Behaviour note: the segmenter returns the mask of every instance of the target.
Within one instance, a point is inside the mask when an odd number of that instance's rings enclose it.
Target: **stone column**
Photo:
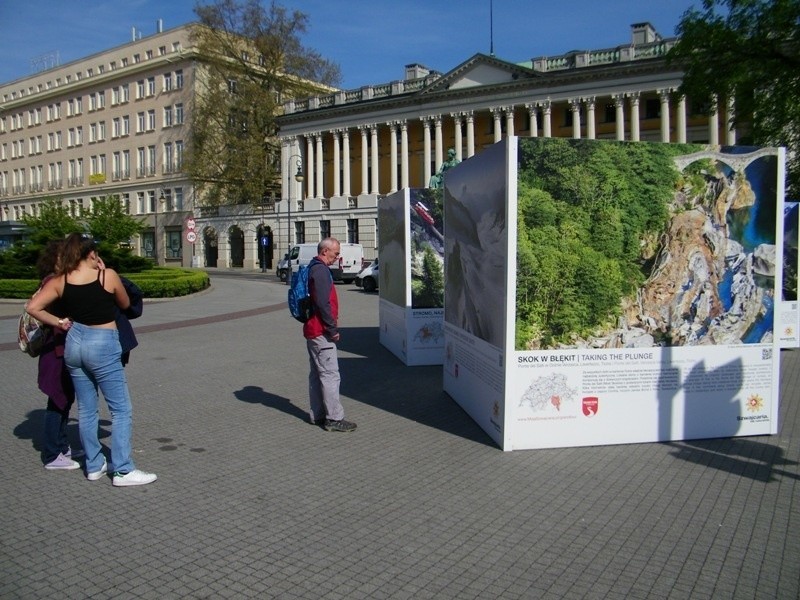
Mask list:
[[[324,165],[323,138],[323,133],[318,133],[316,137],[316,152],[315,156],[316,160],[316,175],[315,196],[308,196],[311,197],[324,198],[324,173],[323,169]]]
[[[348,129],[342,129],[342,139],[343,157],[342,161],[343,165],[343,188],[342,192],[344,196],[351,196],[351,171],[350,154],[349,131]]]
[[[528,111],[529,115],[530,126],[529,137],[538,137],[538,122],[537,115],[538,107],[536,103],[526,103],[525,106]]]
[[[581,139],[580,108],[580,99],[568,99],[572,115],[572,134],[573,139]]]
[[[504,109],[506,118],[506,136],[508,137],[513,136],[515,131],[514,118],[514,106],[511,106]]]
[[[670,140],[670,106],[669,101],[671,90],[669,89],[660,89],[658,93],[660,101],[661,123],[661,141],[668,143]]]
[[[716,96],[713,96],[711,102],[711,111],[709,115],[709,143],[712,145],[719,145],[719,123],[718,104],[718,100]]]
[[[490,109],[493,117],[493,139],[495,143],[501,140],[502,136],[501,125],[501,115],[502,109],[498,107],[494,107]]]
[[[371,160],[370,162],[372,170],[371,177],[371,193],[375,194],[379,194],[379,159],[378,136],[378,127],[376,123],[370,127],[371,137]]]
[[[454,141],[455,145],[456,159],[460,161],[462,160],[462,143],[463,145],[461,128],[462,122],[462,113],[451,113],[451,117],[453,117],[454,121]]]
[[[369,155],[368,157],[369,147],[367,135],[369,126],[365,125],[361,125],[359,128],[361,135],[361,194],[369,194],[368,175]]]
[[[423,178],[422,187],[428,187],[431,176],[431,169],[430,165],[431,161],[431,145],[430,126],[432,117],[426,116],[421,118],[423,126],[423,145],[424,151],[423,158],[424,162],[423,169]]]
[[[467,135],[467,157],[469,158],[475,154],[474,135],[474,115],[472,111],[468,111],[465,116],[466,116]]]
[[[543,110],[543,135],[546,139],[552,137],[551,129],[551,119],[552,105],[550,99],[546,99],[548,100],[543,101],[541,105]]]
[[[406,188],[410,187],[409,182],[409,163],[408,140],[408,136],[407,121],[405,120],[400,121],[401,145],[401,187]]]
[[[397,165],[398,154],[397,131],[398,122],[393,121],[388,123],[390,130],[390,181],[389,192],[392,193],[397,191],[398,170]]]
[[[433,117],[434,125],[434,137],[435,159],[435,170],[438,172],[443,162],[443,150],[442,127],[442,115],[436,115]]]
[[[314,142],[317,135],[316,133],[310,133],[307,137],[307,149],[305,165],[304,165],[306,173],[305,174],[306,190],[305,197],[310,198],[315,197],[314,176]]]
[[[333,147],[333,188],[331,196],[341,196],[341,191],[340,165],[341,163],[339,130],[334,130],[331,132],[331,136]]]
[[[586,118],[586,137],[589,139],[596,139],[595,110],[595,105],[596,97],[590,97],[588,98],[584,98],[587,113]]]
[[[631,111],[630,121],[631,127],[631,141],[640,141],[640,124],[639,113],[640,91],[627,93],[630,99]]]
[[[686,120],[686,98],[682,95],[678,100],[676,108],[676,141],[679,143],[686,143],[687,139]]]
[[[616,113],[616,121],[615,125],[616,131],[616,139],[622,142],[625,138],[624,128],[625,124],[624,109],[624,94],[613,94],[612,98],[614,102]]]

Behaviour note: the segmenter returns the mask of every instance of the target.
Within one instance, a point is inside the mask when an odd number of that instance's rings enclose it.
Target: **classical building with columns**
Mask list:
[[[276,251],[281,255],[291,243],[315,242],[328,235],[363,244],[367,259],[375,255],[377,244],[377,204],[382,197],[404,187],[425,187],[453,149],[457,160],[465,160],[508,135],[666,142],[694,142],[735,145],[737,132],[728,127],[729,100],[721,98],[713,108],[693,106],[690,99],[676,95],[683,73],[664,59],[677,38],[662,38],[648,22],[631,25],[631,42],[614,48],[571,52],[560,56],[535,58],[518,64],[478,53],[446,73],[433,72],[418,64],[407,66],[404,80],[287,102],[279,119],[282,148],[282,197],[273,206]]]

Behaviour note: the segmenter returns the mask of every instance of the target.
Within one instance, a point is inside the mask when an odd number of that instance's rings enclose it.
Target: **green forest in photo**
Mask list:
[[[670,206],[685,180],[709,165],[696,162],[681,175],[673,161],[673,157],[701,150],[704,146],[685,144],[634,143],[548,138],[524,138],[519,143],[516,323],[516,350],[529,350],[565,344],[614,324],[621,311],[622,298],[633,294],[646,278],[659,246],[659,239],[670,218]]]

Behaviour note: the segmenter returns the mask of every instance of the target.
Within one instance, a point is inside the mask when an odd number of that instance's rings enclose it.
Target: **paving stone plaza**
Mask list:
[[[329,433],[307,423],[308,361],[300,325],[287,314],[286,287],[272,275],[211,270],[212,289],[185,299],[146,302],[144,315],[134,323],[140,343],[127,369],[134,410],[133,448],[137,467],[158,473],[158,481],[148,486],[115,489],[108,478],[89,483],[81,471],[48,472],[41,467],[39,439],[46,399],[36,387],[36,361],[22,354],[12,341],[21,303],[0,302],[0,379],[2,476],[0,486],[0,599],[72,598],[168,599],[189,598],[364,599],[501,599],[797,598],[800,594],[800,412],[800,350],[782,351],[780,433],[773,436],[503,453],[442,390],[441,367],[406,367],[378,343],[378,296],[340,284],[342,396],[347,418],[359,424],[354,434]],[[110,416],[102,411],[100,420],[108,436]],[[77,446],[77,421],[69,427]]]

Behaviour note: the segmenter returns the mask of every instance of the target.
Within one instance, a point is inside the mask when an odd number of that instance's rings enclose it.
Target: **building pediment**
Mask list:
[[[533,70],[483,54],[477,54],[442,76],[432,85],[426,88],[421,94],[435,93],[447,90],[454,90],[509,83],[522,79],[531,79],[539,76]]]

